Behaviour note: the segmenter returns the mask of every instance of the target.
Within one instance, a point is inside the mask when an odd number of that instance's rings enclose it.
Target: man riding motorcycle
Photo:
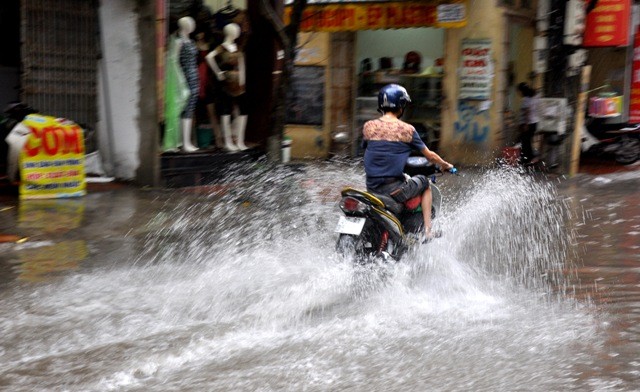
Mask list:
[[[413,126],[401,120],[406,106],[411,100],[405,88],[396,84],[390,84],[383,87],[378,93],[378,110],[383,116],[365,123],[363,129],[364,164],[365,168],[367,191],[391,196],[396,201],[404,204],[410,201],[415,201],[413,208],[417,207],[418,197],[421,206],[424,222],[425,238],[430,239],[435,236],[431,230],[431,213],[432,195],[428,179],[423,175],[406,178],[403,172],[404,167],[412,149],[416,149],[430,161],[441,166],[443,170],[453,169],[453,165],[445,161],[436,153],[428,149]]]

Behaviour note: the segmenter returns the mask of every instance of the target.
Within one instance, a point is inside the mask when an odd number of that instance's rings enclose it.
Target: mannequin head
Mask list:
[[[240,33],[240,28],[238,24],[234,23],[230,23],[226,25],[225,25],[223,29],[224,37],[225,35],[225,41],[234,41],[239,37]]]
[[[191,17],[187,16],[188,17],[183,17],[178,20],[179,33],[183,34],[190,34],[194,31],[196,26],[195,24],[195,20]]]

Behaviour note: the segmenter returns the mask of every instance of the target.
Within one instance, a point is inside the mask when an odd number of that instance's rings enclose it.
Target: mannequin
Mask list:
[[[199,93],[199,79],[197,63],[197,49],[194,42],[190,39],[189,35],[195,30],[195,22],[193,18],[189,17],[183,17],[178,20],[178,37],[177,41],[180,66],[188,85],[190,94],[181,114],[182,149],[186,152],[192,152],[199,149],[192,144],[191,138],[193,125],[193,116]]]
[[[206,60],[220,83],[217,89],[217,111],[220,116],[225,148],[226,151],[246,150],[248,147],[244,144],[245,131],[247,120],[245,97],[245,65],[244,54],[240,51],[236,41],[240,35],[240,26],[234,23],[229,23],[222,29],[225,37],[223,43],[217,47],[206,56]],[[239,112],[231,125],[231,117],[234,107]],[[236,140],[234,145],[232,133]]]

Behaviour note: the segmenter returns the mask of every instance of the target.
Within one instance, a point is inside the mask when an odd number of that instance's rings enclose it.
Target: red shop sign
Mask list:
[[[629,104],[629,123],[640,123],[640,28],[636,33],[634,39],[633,63],[632,68],[632,80]]]
[[[628,45],[631,8],[630,0],[598,0],[596,7],[587,15],[583,46],[624,46]]]

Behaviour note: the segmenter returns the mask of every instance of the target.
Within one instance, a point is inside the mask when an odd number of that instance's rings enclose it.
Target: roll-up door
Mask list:
[[[87,127],[94,128],[97,118],[97,104],[96,99],[98,48],[98,3],[93,0],[23,0],[21,12],[22,46],[21,52],[22,62],[22,90],[21,99],[44,114],[67,118]]]

